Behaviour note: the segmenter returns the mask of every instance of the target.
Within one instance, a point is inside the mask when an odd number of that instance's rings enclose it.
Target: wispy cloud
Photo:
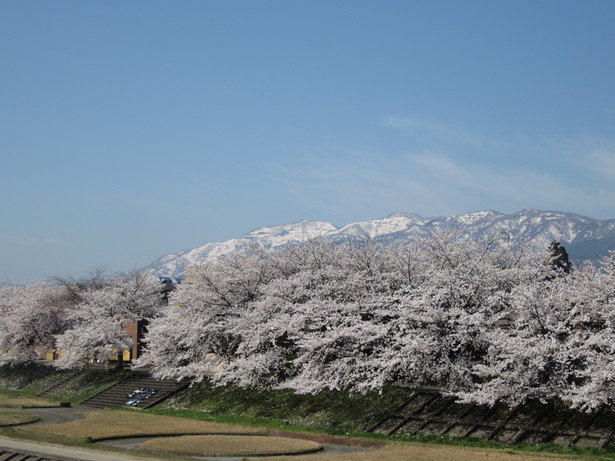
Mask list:
[[[437,152],[431,152],[429,153],[425,153],[418,155],[409,155],[408,158],[412,163],[423,167],[435,173],[443,176],[460,178],[468,175],[466,173],[462,167],[442,154]]]
[[[577,186],[560,180],[556,174],[543,171],[535,171],[523,168],[523,166],[503,168],[480,164],[462,164],[442,155],[436,157],[415,155],[409,157],[410,162],[421,168],[418,174],[426,184],[433,184],[442,196],[448,196],[452,199],[457,194],[456,201],[479,202],[492,201],[494,205],[501,203],[507,207],[518,202],[518,206],[551,207],[555,204],[583,202],[589,198],[587,193]]]
[[[493,139],[472,132],[466,128],[451,124],[432,121],[413,117],[403,116],[392,116],[383,118],[383,125],[420,135],[461,142],[469,144],[494,147],[500,144]]]
[[[599,218],[613,218],[612,199],[615,194],[615,150],[597,149],[605,144],[587,140],[560,140],[544,139],[531,141],[525,140],[499,143],[509,156],[508,161],[487,156],[466,155],[466,149],[443,148],[416,150],[400,155],[344,148],[327,148],[312,152],[308,162],[300,170],[282,169],[279,176],[284,177],[290,194],[307,206],[339,216],[346,214],[351,220],[354,215],[374,217],[393,211],[407,211],[429,216],[451,214],[484,209],[492,209],[504,212],[514,212],[524,208],[553,209],[576,212]],[[594,181],[586,181],[581,178],[592,177]],[[526,154],[514,156],[517,150]]]
[[[591,169],[595,174],[609,179],[615,181],[615,148],[608,150],[599,150],[590,152],[587,156],[587,163],[586,161],[587,168]]]

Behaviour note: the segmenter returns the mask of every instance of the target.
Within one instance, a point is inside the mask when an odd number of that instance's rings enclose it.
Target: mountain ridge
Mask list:
[[[553,211],[544,211],[528,208],[512,214],[505,214],[493,210],[479,211],[455,215],[426,218],[414,213],[399,212],[380,218],[352,223],[339,227],[326,222],[305,220],[279,225],[262,227],[239,237],[221,242],[210,242],[200,247],[165,255],[145,267],[156,275],[177,278],[181,278],[188,266],[219,259],[233,252],[245,250],[254,245],[269,249],[278,248],[316,238],[322,238],[335,243],[347,240],[358,240],[367,239],[389,244],[405,241],[409,242],[424,237],[431,237],[444,232],[459,232],[460,236],[476,239],[484,239],[496,234],[501,234],[518,243],[525,242],[531,251],[545,251],[551,241],[556,240],[565,245],[572,258],[578,260],[595,259],[615,248],[615,219],[599,220],[572,213]]]

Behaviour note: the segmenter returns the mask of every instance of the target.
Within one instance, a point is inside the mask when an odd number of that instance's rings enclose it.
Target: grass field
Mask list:
[[[447,446],[433,446],[409,443],[401,444],[392,443],[379,450],[352,453],[328,455],[326,453],[309,455],[263,457],[259,457],[259,461],[384,461],[510,461],[561,461],[574,459],[578,460],[584,458],[545,454],[533,454],[517,453],[510,451],[470,448]]]
[[[9,392],[0,392],[0,426],[7,426],[11,425],[37,421],[39,418],[21,409],[23,407],[35,407],[57,405],[44,399],[40,399],[33,397],[24,396],[19,393],[7,391]]]
[[[85,419],[57,425],[31,428],[28,431],[94,440],[117,437],[157,435],[162,434],[265,434],[265,429],[208,422],[198,420],[146,414],[135,411],[107,410],[91,411],[85,413]]]
[[[311,441],[284,437],[254,436],[237,436],[214,435],[210,436],[188,436],[161,438],[154,439],[141,444],[142,449],[184,454],[207,456],[227,455],[238,456],[258,455],[267,454],[273,455],[281,453],[285,454],[300,453],[319,450],[323,447],[319,444]]]
[[[23,410],[18,409],[14,408],[0,408],[0,426],[5,426],[37,421],[39,418]]]
[[[58,402],[52,402],[48,400],[34,397],[29,397],[17,396],[6,394],[0,393],[0,407],[7,408],[39,407],[52,406],[58,406]]]
[[[201,433],[202,434],[266,434],[266,429],[217,423],[143,413],[134,411],[104,410],[87,412],[85,420],[51,426],[33,428],[27,431],[23,428],[20,432],[36,434],[47,434],[91,440],[114,437]],[[321,454],[299,455],[291,456],[259,457],[258,460],[283,461],[370,461],[374,460],[401,461],[438,461],[451,460],[466,461],[474,460],[497,461],[534,461],[543,460],[560,461],[574,459],[615,459],[607,455],[594,457],[538,453],[515,452],[511,449],[499,449],[389,442],[383,448],[353,453],[329,455],[325,453]],[[164,437],[146,446],[150,448],[173,451],[178,445],[174,437]],[[264,439],[260,437],[246,436],[245,439]],[[235,445],[238,451],[244,449],[240,443]]]

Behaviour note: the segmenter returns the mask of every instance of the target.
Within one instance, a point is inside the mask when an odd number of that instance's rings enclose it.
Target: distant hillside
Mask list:
[[[505,236],[515,242],[526,243],[532,251],[544,252],[551,241],[558,240],[566,247],[572,259],[581,260],[594,259],[615,248],[615,220],[598,220],[570,213],[528,209],[508,215],[492,211],[483,211],[446,217],[424,218],[416,214],[398,213],[379,219],[349,224],[340,228],[326,222],[304,221],[276,226],[265,227],[249,233],[241,237],[223,242],[212,242],[198,248],[164,256],[146,267],[157,275],[177,278],[183,276],[186,266],[218,259],[233,252],[244,250],[254,245],[266,248],[277,248],[317,238],[322,238],[335,242],[350,240],[370,239],[388,244],[403,241],[412,241],[422,237],[431,237],[444,232],[457,231],[462,235],[475,239],[487,238],[494,234]]]

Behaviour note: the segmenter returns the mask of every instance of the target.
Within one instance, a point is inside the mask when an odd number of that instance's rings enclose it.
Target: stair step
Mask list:
[[[98,408],[102,408],[110,406],[125,406],[129,401],[133,401],[131,407],[138,408],[147,408],[155,405],[170,397],[187,386],[189,382],[177,382],[170,380],[157,380],[141,374],[135,374],[124,379],[82,402],[83,405]],[[150,389],[158,391],[147,397],[146,393],[143,398],[138,398],[143,396],[136,395],[132,398],[127,396],[140,389]]]

